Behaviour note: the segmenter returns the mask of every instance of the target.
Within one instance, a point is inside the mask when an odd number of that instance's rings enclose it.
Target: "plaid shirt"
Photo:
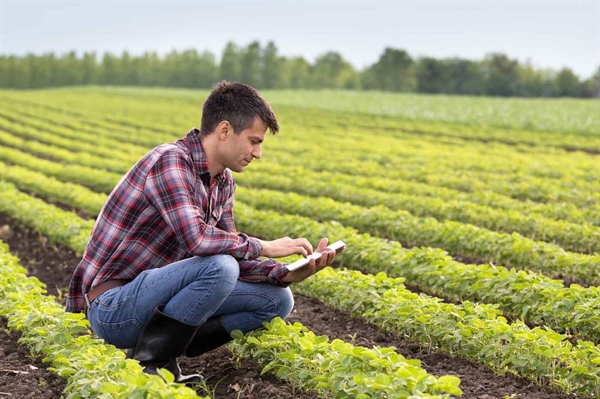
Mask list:
[[[187,136],[174,143],[164,144],[153,149],[135,164],[119,182],[110,194],[97,219],[81,261],[75,270],[71,280],[66,309],[70,312],[80,312],[83,306],[84,294],[105,281],[115,279],[132,280],[144,270],[156,268],[196,255],[229,254],[238,260],[240,267],[240,277],[255,275],[265,276],[264,280],[276,285],[285,286],[280,280],[288,273],[283,264],[271,259],[258,258],[263,249],[259,239],[236,233],[232,210],[235,186],[232,174],[228,169],[211,179],[205,153],[198,135],[198,129],[191,129]]]

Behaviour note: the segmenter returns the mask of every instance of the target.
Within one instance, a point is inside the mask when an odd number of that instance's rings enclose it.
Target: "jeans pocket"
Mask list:
[[[126,298],[121,298],[118,294],[123,287],[115,287],[110,289],[98,296],[94,302],[97,302],[99,307],[103,308],[105,310],[110,310],[118,308]]]
[[[111,344],[119,348],[131,348],[135,346],[142,328],[142,324],[137,319],[133,318],[117,322],[103,322],[98,319],[98,326],[102,337],[106,343]]]

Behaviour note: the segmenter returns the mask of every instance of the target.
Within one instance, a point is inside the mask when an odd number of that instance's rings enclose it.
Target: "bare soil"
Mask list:
[[[400,354],[406,357],[419,359],[428,372],[438,376],[448,374],[458,376],[461,380],[462,398],[469,399],[523,398],[532,399],[563,399],[579,397],[556,392],[548,387],[541,387],[527,380],[510,375],[499,376],[475,362],[438,353],[432,353],[405,339],[379,331],[374,327],[339,311],[328,307],[319,301],[295,294],[295,307],[288,321],[299,321],[318,335],[326,335],[331,339],[338,338],[363,346],[395,346]],[[291,398],[310,399],[318,397],[314,394],[302,391],[268,373],[260,377],[261,367],[253,361],[243,360],[238,365],[224,346],[200,357],[179,359],[184,373],[198,372],[204,376],[214,399]],[[64,300],[71,274],[81,259],[70,250],[48,244],[46,239],[38,234],[14,225],[6,215],[0,214],[0,238],[10,245],[11,252],[18,256],[30,274],[37,277],[47,285],[49,294],[56,295]],[[66,382],[47,370],[48,365],[30,357],[30,350],[17,343],[19,333],[6,331],[6,319],[0,318],[0,327],[5,331],[0,331],[0,398],[60,398]],[[208,394],[200,389],[198,394]]]

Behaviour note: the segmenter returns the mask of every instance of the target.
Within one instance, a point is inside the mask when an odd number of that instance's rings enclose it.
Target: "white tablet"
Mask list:
[[[320,259],[323,254],[319,252],[316,252],[306,258],[303,258],[286,266],[289,271],[293,271],[301,268],[308,265],[309,261],[314,258],[316,260]],[[336,253],[340,253],[345,247],[345,243],[341,240],[327,246],[327,248],[335,249]]]

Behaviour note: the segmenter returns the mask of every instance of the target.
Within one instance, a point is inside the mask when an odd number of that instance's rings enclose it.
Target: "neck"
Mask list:
[[[219,174],[223,172],[225,168],[220,162],[218,156],[218,138],[216,134],[212,134],[200,138],[205,154],[207,161],[210,174],[212,178]]]

